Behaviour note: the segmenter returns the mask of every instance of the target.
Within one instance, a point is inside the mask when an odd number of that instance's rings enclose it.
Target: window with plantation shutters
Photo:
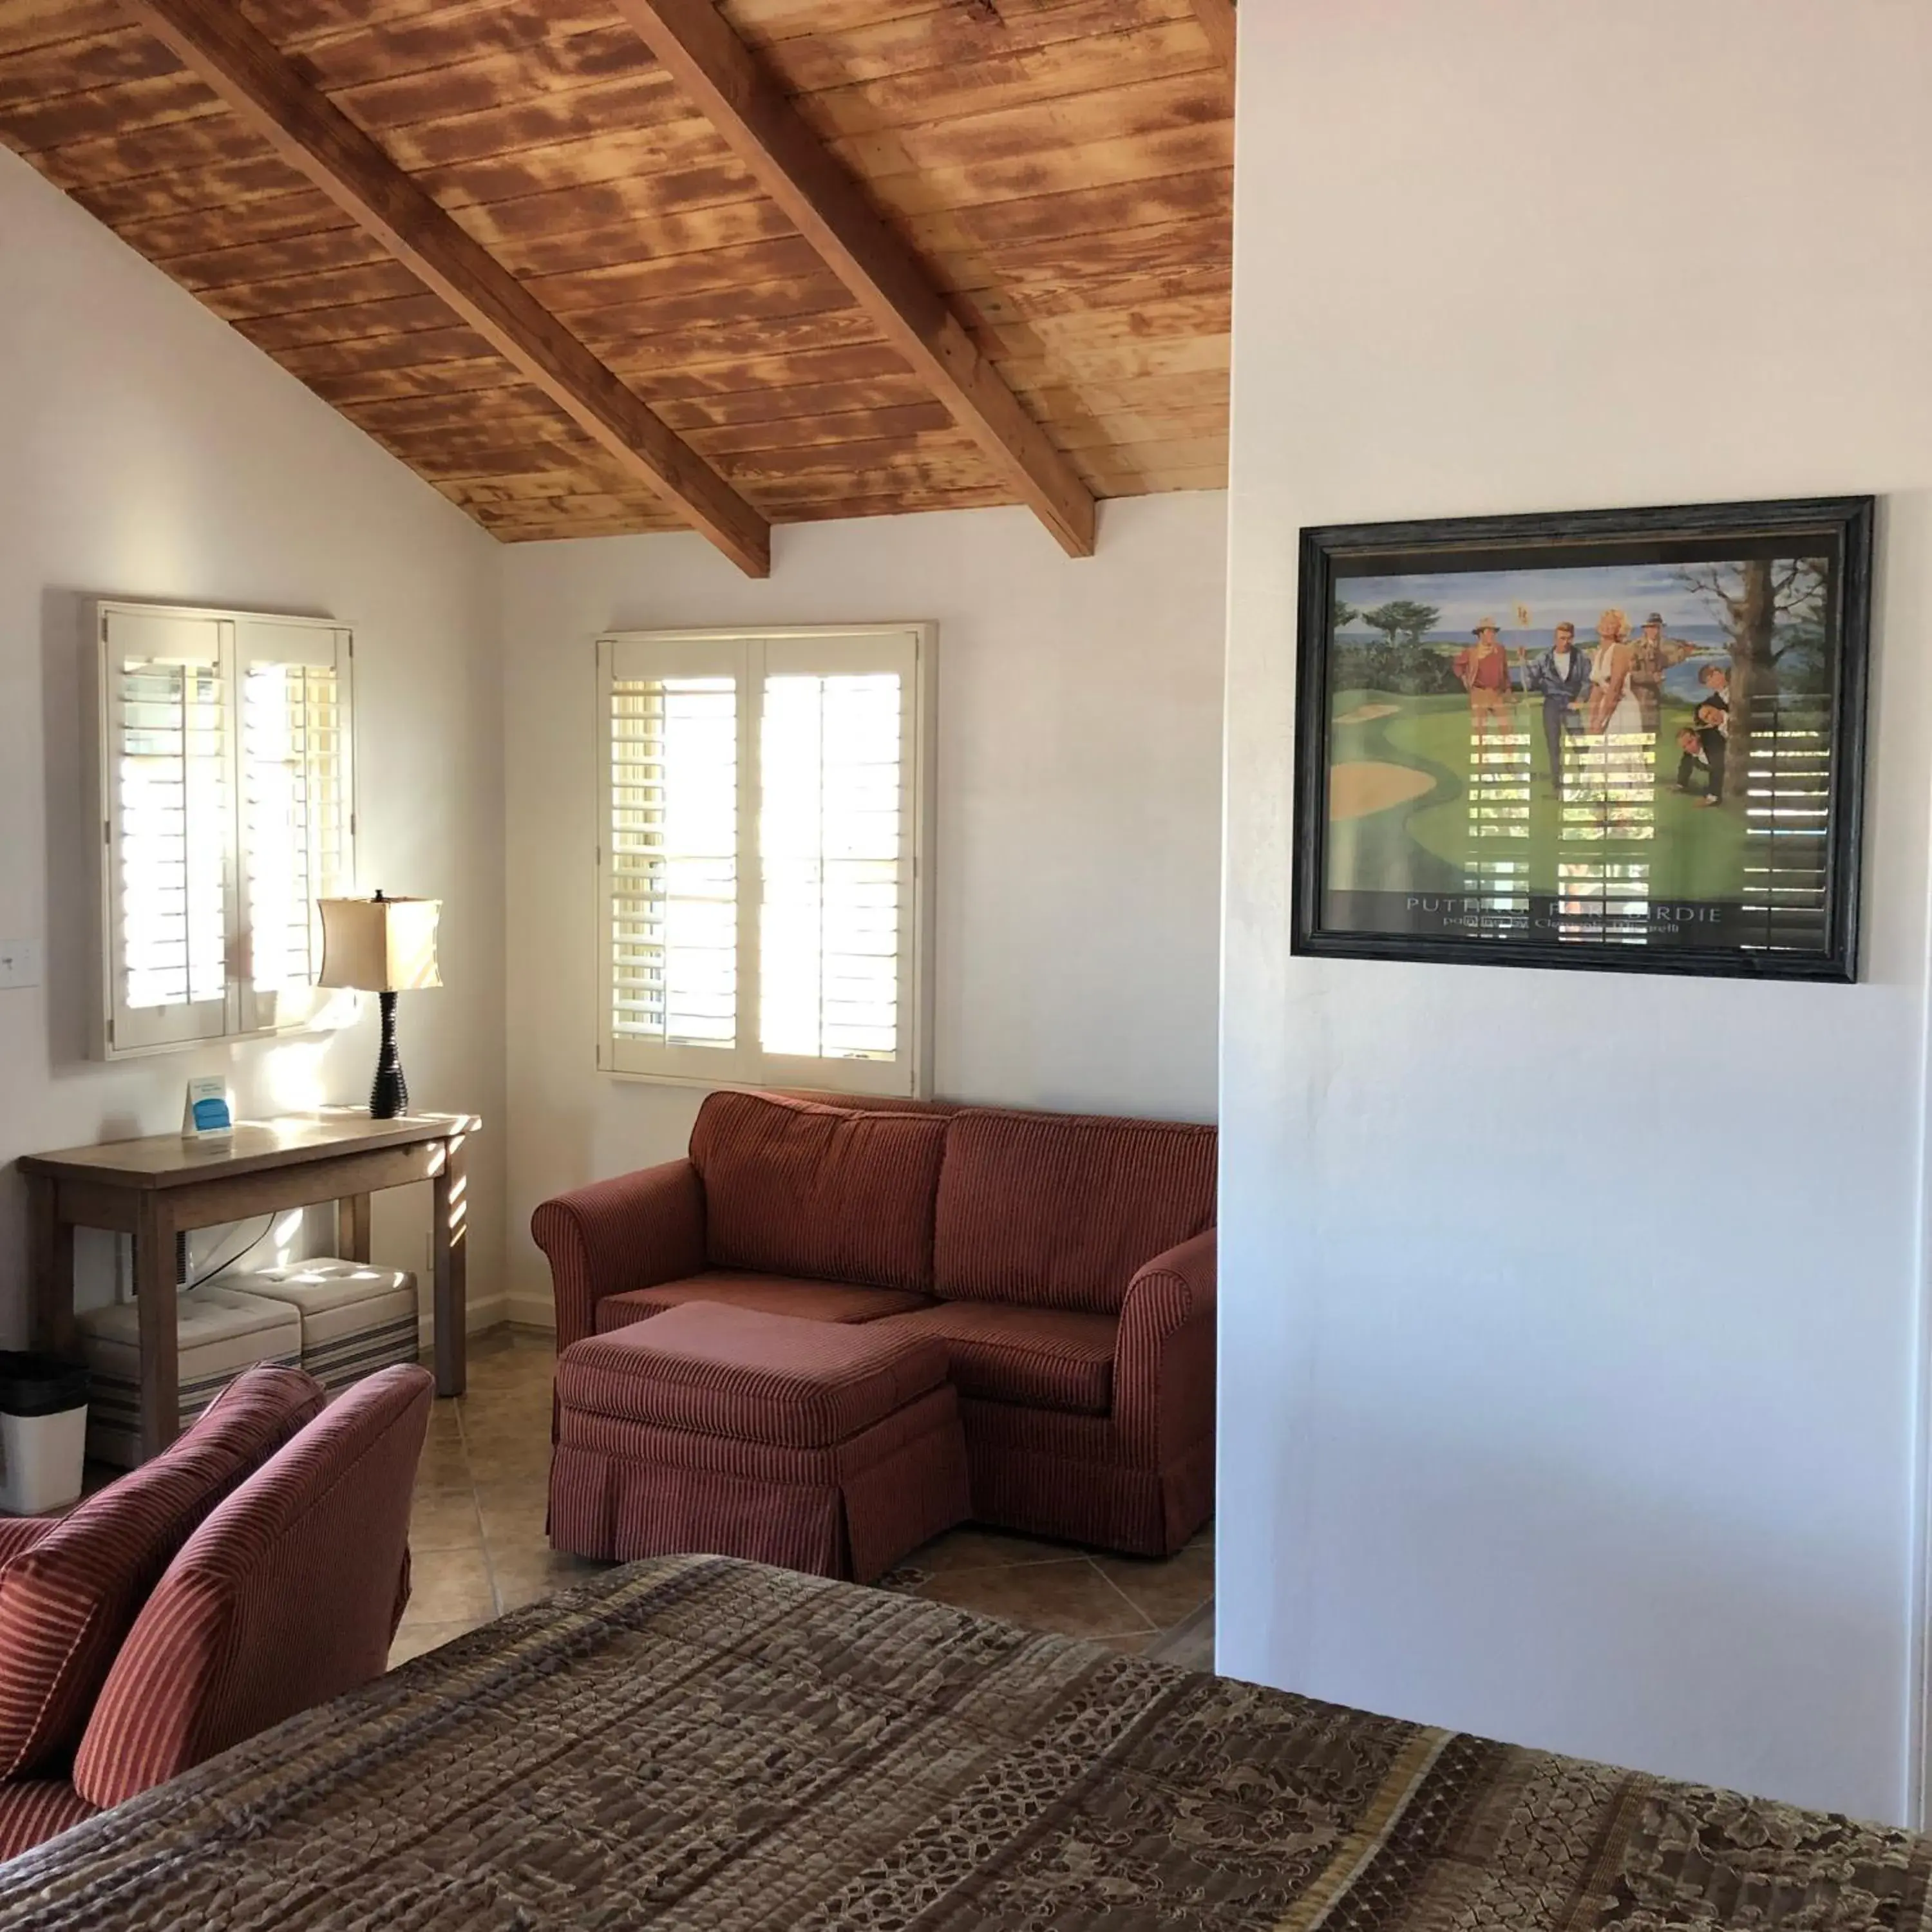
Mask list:
[[[97,607],[98,754],[103,857],[101,1051],[110,1058],[309,1024],[319,1010],[317,898],[350,890],[353,879],[349,633],[330,623],[106,603]]]
[[[611,1072],[686,1080],[916,1094],[925,1082],[923,842],[933,636],[927,626],[760,633],[636,634],[604,639],[598,650],[604,779],[599,841],[601,1064]]]

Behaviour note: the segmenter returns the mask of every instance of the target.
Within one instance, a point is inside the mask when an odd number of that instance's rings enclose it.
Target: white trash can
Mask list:
[[[46,1354],[0,1351],[0,1510],[14,1516],[34,1515],[64,1508],[78,1500],[82,1491],[88,1382],[86,1367]]]

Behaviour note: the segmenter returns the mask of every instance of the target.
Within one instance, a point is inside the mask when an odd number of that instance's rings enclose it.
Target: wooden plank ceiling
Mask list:
[[[242,0],[245,20],[596,359],[613,373],[759,518],[776,523],[1027,500],[1054,518],[956,388],[841,279],[700,106],[653,56],[623,0]],[[1039,466],[1062,465],[1097,498],[1222,485],[1226,472],[1233,97],[1227,38],[1201,0],[724,0],[718,12],[937,290],[1014,411],[1016,440],[1044,428]],[[691,518],[506,354],[332,196],[116,0],[0,0],[0,139],[502,540],[684,528]]]

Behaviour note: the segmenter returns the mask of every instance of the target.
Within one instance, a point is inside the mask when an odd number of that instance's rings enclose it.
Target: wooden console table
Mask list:
[[[145,1460],[178,1434],[176,1235],[185,1231],[335,1201],[343,1258],[368,1261],[372,1192],[424,1179],[432,1182],[435,1370],[440,1395],[461,1394],[466,1382],[466,1221],[464,1144],[482,1124],[470,1115],[415,1115],[384,1120],[346,1110],[236,1125],[232,1139],[202,1142],[170,1134],[20,1157],[30,1194],[30,1314],[33,1346],[69,1354],[74,1351],[74,1229],[83,1226],[130,1234],[139,1318],[141,1455]]]

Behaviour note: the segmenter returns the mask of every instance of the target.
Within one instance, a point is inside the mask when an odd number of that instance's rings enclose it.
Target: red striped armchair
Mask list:
[[[119,1650],[170,1562],[214,1508],[322,1408],[322,1388],[301,1370],[262,1366],[244,1372],[162,1454],[56,1519],[16,1520],[0,1526],[0,1856],[11,1856],[94,1810],[66,1774]]]
[[[407,1532],[411,1496],[433,1394],[433,1378],[420,1367],[395,1366],[358,1382],[325,1410],[320,1386],[298,1370],[247,1371],[170,1450],[92,1498],[0,1568],[0,1750],[12,1721],[16,1774],[0,1785],[0,1856],[11,1856],[283,1720],[379,1676],[408,1595]],[[8,1597],[23,1586],[38,1610],[40,1642],[28,1655],[86,1654],[86,1671],[54,1672],[58,1720],[26,1716],[33,1679],[10,1674]],[[92,1566],[75,1559],[76,1547],[101,1557]]]

